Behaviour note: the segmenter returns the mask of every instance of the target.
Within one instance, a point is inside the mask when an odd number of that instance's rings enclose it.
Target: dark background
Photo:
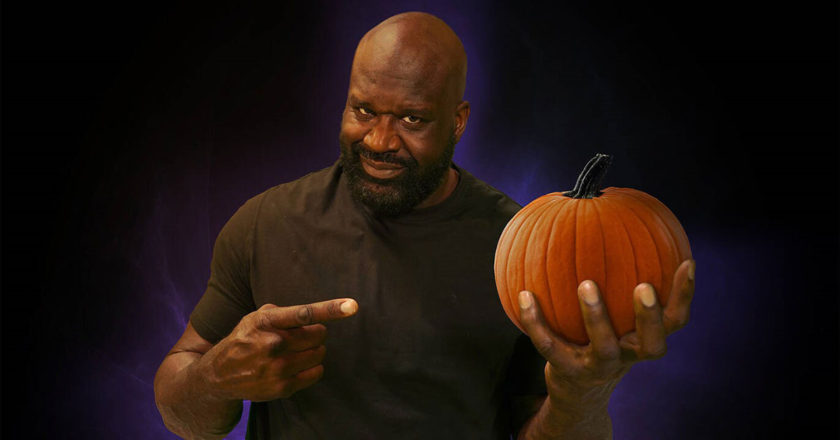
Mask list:
[[[836,436],[838,428],[838,137],[837,2],[813,6],[770,5],[763,2],[562,2],[552,8],[516,2],[383,2],[213,7],[196,3],[4,3],[2,14],[2,435],[9,438],[168,438],[153,403],[152,380],[159,361],[180,335],[206,283],[211,246],[222,224],[243,201],[269,187],[331,164],[338,157],[337,135],[353,50],[364,31],[396,12],[422,9],[444,18],[464,40],[470,63],[466,97],[473,105],[467,133],[456,149],[455,161],[523,204],[544,193],[571,188],[581,166],[597,151],[616,155],[606,185],[640,188],[665,202],[684,224],[698,263],[696,293],[690,326],[670,337],[667,357],[636,366],[617,389],[610,406],[617,439],[683,439]]]

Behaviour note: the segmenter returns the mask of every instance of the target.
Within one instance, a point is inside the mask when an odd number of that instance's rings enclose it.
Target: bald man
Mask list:
[[[591,345],[582,347],[565,342],[546,327],[538,305],[528,291],[521,294],[520,304],[525,336],[508,320],[497,300],[492,268],[496,242],[505,224],[521,206],[451,162],[454,148],[465,130],[471,107],[465,100],[466,56],[460,40],[444,22],[426,13],[405,13],[386,19],[362,37],[355,54],[339,138],[341,155],[333,166],[268,190],[246,202],[224,226],[216,241],[207,290],[193,311],[184,334],[163,361],[155,378],[156,403],[169,430],[186,438],[221,439],[240,421],[243,399],[252,401],[247,434],[253,439],[364,438],[611,438],[611,424],[606,408],[613,388],[632,363],[664,354],[665,335],[685,324],[693,288],[693,262],[685,262],[677,272],[674,299],[663,311],[649,285],[639,285],[635,292],[638,331],[617,341],[594,283],[584,282],[578,291]]]

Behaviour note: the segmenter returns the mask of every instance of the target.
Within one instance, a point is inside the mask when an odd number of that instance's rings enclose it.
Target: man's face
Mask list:
[[[407,212],[427,198],[439,188],[450,167],[455,144],[460,134],[456,129],[456,106],[449,93],[451,86],[443,77],[432,75],[420,68],[386,68],[380,63],[363,61],[354,63],[346,107],[343,114],[340,136],[341,161],[354,197],[369,207],[379,215],[392,216]]]

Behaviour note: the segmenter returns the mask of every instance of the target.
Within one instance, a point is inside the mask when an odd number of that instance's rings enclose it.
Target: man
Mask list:
[[[246,202],[223,228],[216,242],[208,287],[183,335],[163,361],[155,380],[156,402],[168,429],[187,438],[222,438],[240,419],[243,399],[252,400],[249,438],[509,438],[610,438],[612,429],[606,408],[611,391],[633,362],[663,355],[666,334],[685,324],[693,288],[693,262],[687,261],[678,269],[673,297],[664,312],[648,284],[636,287],[637,332],[617,340],[593,282],[583,282],[578,293],[591,344],[583,348],[564,342],[546,327],[537,303],[528,291],[520,295],[522,322],[531,339],[524,337],[503,313],[494,288],[492,264],[497,236],[520,206],[450,162],[454,147],[464,132],[471,108],[463,99],[467,60],[460,40],[445,23],[426,13],[405,13],[385,20],[362,37],[354,58],[340,134],[341,159],[331,167],[271,189]]]

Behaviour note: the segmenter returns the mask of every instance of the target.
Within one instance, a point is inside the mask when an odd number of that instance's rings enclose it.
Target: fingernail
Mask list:
[[[521,291],[518,298],[519,302],[520,308],[525,309],[529,309],[533,304],[533,300],[531,294],[527,291]]]
[[[645,307],[651,307],[655,305],[656,299],[653,289],[648,286],[641,287],[639,296],[642,303]]]
[[[344,315],[349,315],[356,312],[358,308],[357,302],[353,300],[350,300],[343,302],[340,307],[340,309]]]
[[[590,306],[594,306],[598,304],[599,300],[598,296],[594,288],[591,283],[591,282],[586,281],[582,287],[582,293],[583,299],[586,304]]]
[[[691,282],[695,280],[695,277],[696,261],[692,261],[689,266],[688,271],[688,278]]]

